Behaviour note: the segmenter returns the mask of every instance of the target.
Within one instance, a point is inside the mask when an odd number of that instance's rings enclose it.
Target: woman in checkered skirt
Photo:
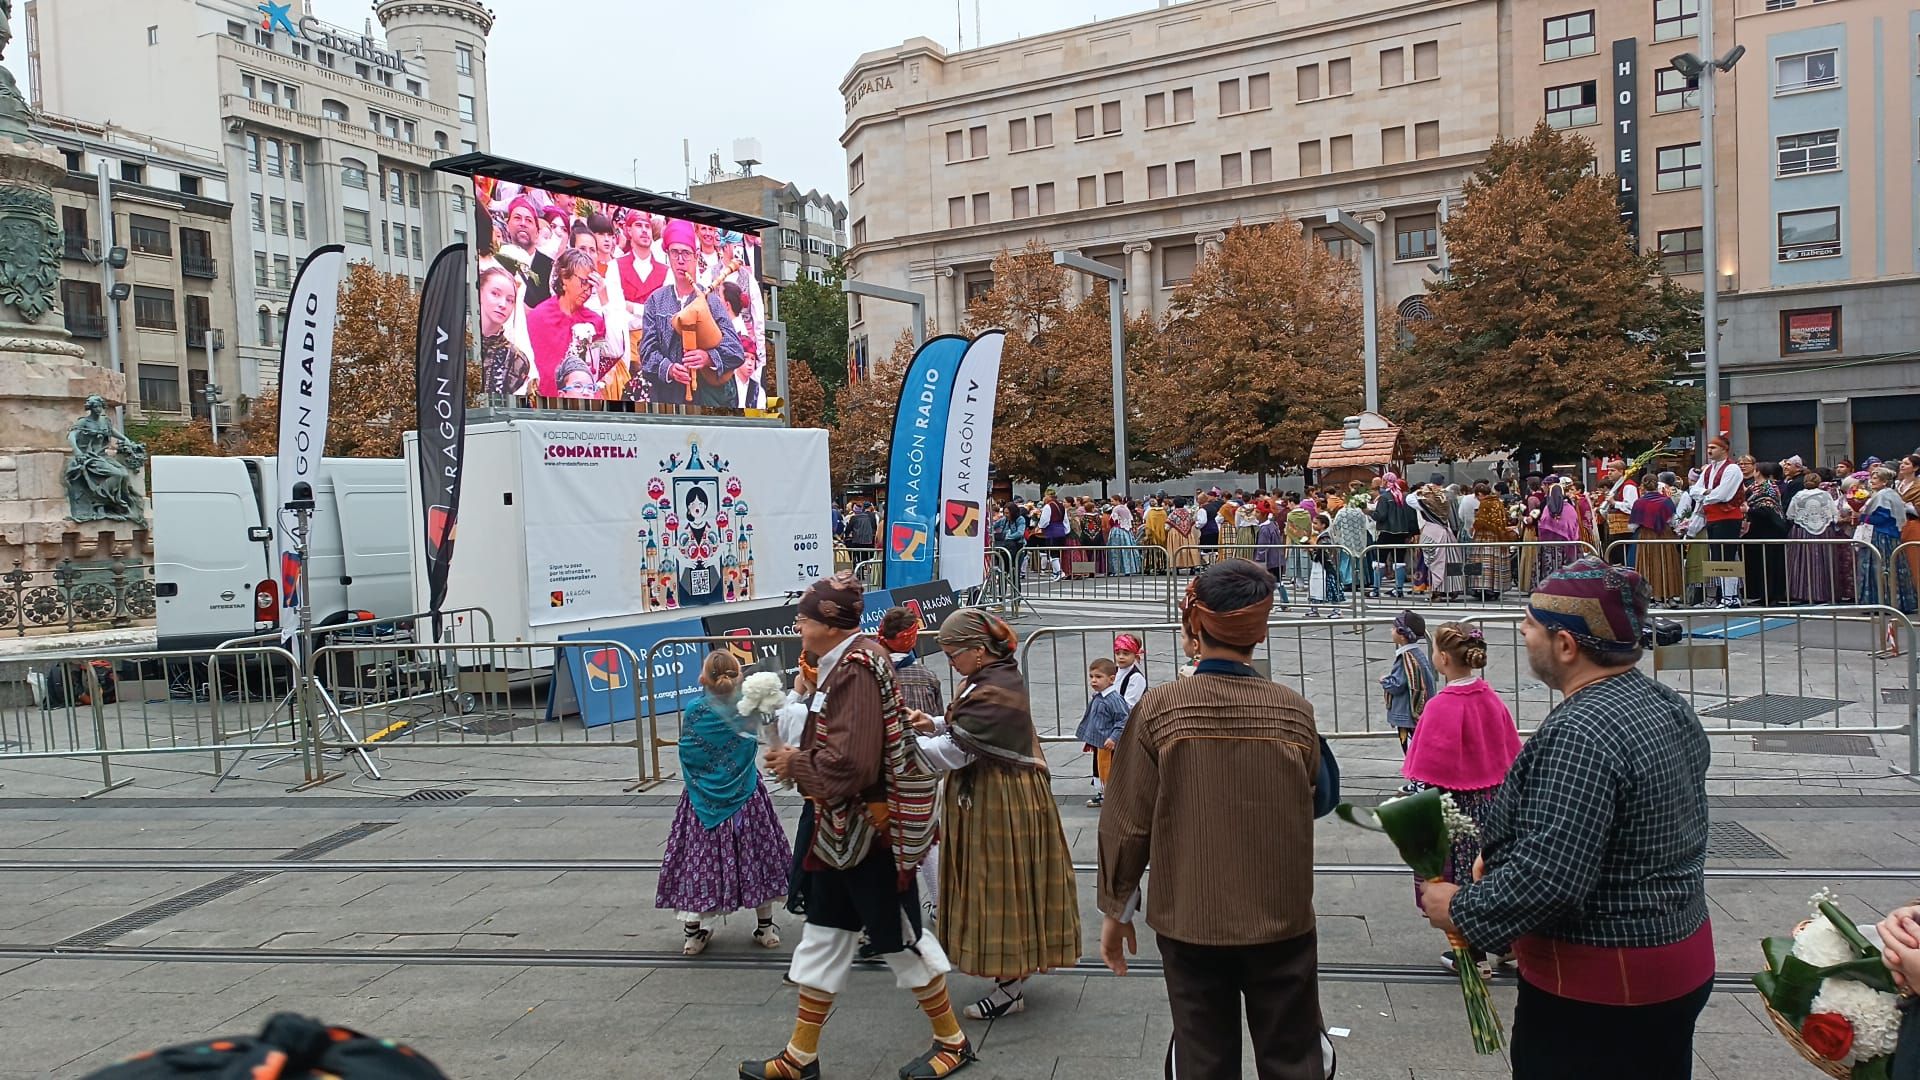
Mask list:
[[[1082,952],[1073,867],[1031,714],[1025,682],[1013,657],[1015,636],[1002,620],[980,609],[961,609],[945,619],[938,640],[954,669],[965,678],[944,718],[914,712],[912,719],[929,764],[952,771],[944,789],[939,934],[956,969],[996,981],[996,990],[964,1010],[969,1019],[992,1020],[1024,1010],[1024,982],[1033,974],[1076,964]]]

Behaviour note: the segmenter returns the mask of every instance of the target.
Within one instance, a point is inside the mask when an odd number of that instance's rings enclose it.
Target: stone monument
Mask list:
[[[140,473],[145,452],[114,427],[110,407],[125,400],[125,376],[87,362],[84,350],[69,337],[58,310],[61,238],[51,194],[53,183],[67,171],[59,154],[29,134],[31,113],[10,73],[0,67],[0,571],[47,572],[67,561],[101,563],[116,559],[143,560],[151,551]],[[0,0],[0,56],[10,43],[14,0]]]

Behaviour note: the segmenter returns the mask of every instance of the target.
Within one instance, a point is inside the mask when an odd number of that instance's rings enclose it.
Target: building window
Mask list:
[[[140,405],[144,411],[176,413],[181,409],[178,370],[175,366],[140,363],[137,367]]]
[[[304,240],[307,236],[306,211],[305,204],[294,201],[291,205],[292,236]]]
[[[261,170],[260,138],[251,132],[245,136],[245,149],[248,171],[258,174]]]
[[[288,232],[288,225],[287,204],[285,200],[273,197],[270,201],[270,214],[271,232],[275,235],[285,236]]]
[[[1115,205],[1124,203],[1124,174],[1120,172],[1111,172],[1104,174],[1103,180],[1105,201],[1105,205]]]
[[[371,69],[369,65],[365,63],[356,62],[354,66],[355,76],[364,80],[371,77]]]
[[[985,224],[991,221],[990,197],[989,193],[977,193],[972,196],[972,207],[974,224]]]
[[[1544,23],[1544,60],[1552,61],[1594,54],[1597,50],[1597,41],[1594,29],[1594,10],[1547,19]]]
[[[1439,121],[1429,121],[1415,124],[1415,157],[1420,160],[1437,156],[1439,151]]]
[[[324,118],[341,122],[347,122],[350,116],[348,106],[334,99],[323,99],[321,106],[321,113]]]
[[[145,184],[145,168],[144,164],[128,161],[123,161],[120,166],[120,179],[124,182],[134,184]]]
[[[290,110],[297,110],[299,106],[298,88],[292,86],[284,86],[285,94],[285,106]]]
[[[858,190],[864,183],[864,159],[863,155],[855,158],[849,165],[849,191]]]
[[[404,259],[407,255],[407,245],[406,226],[398,221],[391,224],[393,236],[392,254],[396,257]]]
[[[348,244],[371,245],[370,215],[367,211],[345,207],[342,211],[343,237]]]
[[[273,286],[278,289],[290,289],[292,282],[292,273],[290,256],[276,254],[273,258]]]
[[[1655,20],[1654,41],[1666,41],[1697,36],[1699,28],[1699,0],[1653,0]]]
[[[263,196],[255,194],[250,197],[251,215],[251,223],[254,231],[265,231],[265,208]]]
[[[1840,213],[1837,207],[1780,213],[1777,219],[1778,247],[1778,260],[1783,262],[1814,258],[1835,257],[1841,255],[1843,250],[1840,238]]]
[[[1655,113],[1664,113],[1699,108],[1699,90],[1697,81],[1689,79],[1676,68],[1666,67],[1655,71]]]
[[[1246,107],[1248,111],[1266,110],[1271,108],[1271,99],[1270,76],[1264,73],[1247,76]]]
[[[1320,69],[1318,64],[1301,65],[1296,69],[1297,92],[1297,100],[1303,102],[1315,100],[1320,97]]]
[[[1147,197],[1151,199],[1165,197],[1168,193],[1168,168],[1164,165],[1149,166],[1147,173],[1148,180]]]
[[[1328,170],[1332,172],[1346,171],[1353,169],[1353,137],[1349,135],[1332,136],[1328,141]]]
[[[1663,270],[1670,275],[1701,273],[1704,268],[1703,241],[1703,230],[1697,227],[1658,232],[1657,240]]]
[[[1321,171],[1321,143],[1317,140],[1300,142],[1298,146],[1298,174],[1303,177],[1318,175]]]
[[[395,205],[405,205],[405,198],[404,177],[399,169],[388,170],[388,197],[390,202]]]
[[[135,325],[139,328],[171,331],[177,329],[175,313],[175,298],[172,290],[136,285],[133,290]]]
[[[455,46],[456,72],[461,75],[471,75],[473,70],[473,53],[470,47],[462,45]]]
[[[84,171],[84,159],[81,151],[61,147],[61,153],[65,167],[70,172],[80,173]]]
[[[242,22],[229,20],[227,24],[227,32],[229,36],[238,39],[244,40],[245,36],[246,26]]]
[[[458,95],[458,113],[461,120],[466,123],[475,123],[475,100],[473,95]]]
[[[423,96],[423,85],[419,80],[411,79],[406,80],[406,91],[411,95],[417,97]]]
[[[1380,86],[1385,87],[1400,85],[1405,82],[1404,48],[1391,48],[1380,51]]]
[[[411,226],[410,231],[410,247],[412,258],[416,260],[423,260],[423,235],[420,226]]]
[[[1355,245],[1352,241],[1336,230],[1329,228],[1322,228],[1315,231],[1314,236],[1331,255],[1340,260],[1351,262],[1355,256]]]
[[[948,199],[948,228],[963,228],[966,224],[966,196],[955,196]]]
[[[1101,131],[1103,135],[1119,134],[1122,130],[1122,122],[1121,103],[1117,101],[1110,101],[1101,104]]]
[[[329,69],[335,69],[337,64],[336,56],[332,51],[321,49],[316,52],[316,60],[319,65]]]
[[[1656,191],[1672,191],[1697,188],[1701,185],[1702,149],[1698,142],[1673,146],[1662,147],[1657,150],[1657,168]]]
[[[406,175],[408,202],[409,207],[420,208],[420,177],[418,173],[408,171]]]
[[[254,252],[254,279],[256,287],[263,288],[268,287],[270,282],[268,258],[263,252]]]
[[[1011,217],[1015,219],[1025,218],[1031,215],[1032,210],[1030,201],[1031,193],[1027,187],[1011,188]]]
[[[343,187],[365,190],[368,188],[368,174],[365,166],[354,159],[346,158],[341,161],[341,181]]]
[[[182,194],[193,196],[200,196],[202,192],[202,179],[197,176],[182,174],[178,177],[179,188]]]
[[[1082,209],[1092,208],[1098,205],[1097,184],[1097,178],[1093,176],[1084,176],[1077,179],[1078,207]]]
[[[1198,253],[1196,244],[1167,246],[1161,249],[1162,288],[1170,288],[1189,283],[1197,263]]]
[[[283,144],[277,139],[267,139],[264,143],[265,171],[267,175],[278,177],[284,175]]]
[[[1081,140],[1094,138],[1097,134],[1095,111],[1094,106],[1085,106],[1075,109],[1076,129],[1076,138]]]
[[[257,46],[264,49],[272,50],[274,46],[274,33],[257,27],[254,30],[254,41]]]
[[[1225,154],[1220,157],[1221,187],[1226,188],[1239,186],[1244,183],[1243,162],[1243,157],[1241,153]]]
[[[147,41],[149,46],[157,46],[159,42],[159,27],[156,25],[149,25],[146,31]]]
[[[957,129],[946,132],[946,163],[951,164],[967,160],[966,150],[965,135],[963,131]]]
[[[1150,94],[1146,96],[1147,116],[1147,126],[1150,128],[1191,122],[1194,118],[1193,105],[1193,91],[1189,88],[1180,88],[1167,93]]]
[[[410,144],[417,143],[417,128],[415,122],[410,120],[402,121],[402,140]]]
[[[1841,321],[1841,307],[1826,307],[1813,309],[1781,311],[1781,356],[1789,356],[1813,353],[1836,352],[1842,350]]]
[[[1782,177],[1839,170],[1838,151],[1838,129],[1828,130],[1780,137],[1777,142],[1777,174]]]
[[[383,69],[378,74],[378,81],[388,88],[392,88],[394,84],[394,77],[393,72]]]
[[[1250,151],[1248,157],[1248,166],[1250,182],[1254,184],[1270,183],[1273,179],[1272,148],[1258,148]]]
[[[1221,80],[1218,85],[1219,114],[1223,116],[1236,114],[1242,111],[1241,100],[1242,81],[1238,79]]]
[[[1591,81],[1548,88],[1545,93],[1546,121],[1552,128],[1561,129],[1591,125],[1598,123],[1596,82]]]
[[[1437,218],[1433,213],[1400,217],[1395,219],[1396,260],[1424,259],[1433,257],[1437,252],[1438,237]]]
[[[1779,58],[1775,61],[1776,79],[1774,93],[1779,94],[1826,88],[1838,85],[1837,50],[1829,49]]]
[[[463,189],[455,187],[449,191],[450,209],[456,214],[463,214],[466,209],[466,198]]]
[[[1340,58],[1327,61],[1327,96],[1343,96],[1351,93],[1351,61],[1347,58]]]
[[[296,181],[304,181],[303,150],[300,144],[289,142],[287,146],[287,174],[289,179]]]
[[[186,315],[186,325],[190,335],[197,333],[202,338],[206,331],[211,328],[210,297],[203,295],[189,295],[185,297]]]
[[[290,41],[290,48],[294,55],[304,60],[311,60],[312,49],[303,42],[295,41]]]
[[[266,307],[259,307],[256,314],[257,343],[262,346],[269,346],[273,344],[273,319],[271,311]]]
[[[1392,164],[1406,161],[1406,134],[1404,126],[1395,126],[1381,129],[1381,159],[1383,164]]]
[[[1438,60],[1439,46],[1437,40],[1415,44],[1413,51],[1414,70],[1413,75],[1415,81],[1426,81],[1440,78]]]
[[[1051,215],[1056,211],[1054,183],[1048,182],[1035,185],[1035,212],[1040,215]]]
[[[148,255],[167,256],[172,255],[171,230],[169,223],[165,220],[136,214],[129,214],[129,245],[133,251]]]

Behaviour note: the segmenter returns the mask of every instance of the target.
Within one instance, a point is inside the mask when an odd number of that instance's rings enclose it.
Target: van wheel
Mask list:
[[[455,702],[459,715],[471,715],[477,710],[477,697],[471,693],[461,693],[455,696]]]

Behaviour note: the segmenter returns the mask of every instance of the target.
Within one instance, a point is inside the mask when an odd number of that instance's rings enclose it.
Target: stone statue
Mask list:
[[[15,77],[6,68],[0,67],[0,136],[10,136],[19,141],[29,141],[28,124],[32,111],[19,91]],[[13,0],[0,0],[0,59],[12,40],[11,21],[14,5]]]
[[[72,453],[65,472],[71,519],[76,522],[111,520],[145,524],[144,502],[136,476],[148,456],[144,446],[130,439],[106,417],[107,402],[97,393],[86,398],[87,414],[74,421],[68,435]]]

